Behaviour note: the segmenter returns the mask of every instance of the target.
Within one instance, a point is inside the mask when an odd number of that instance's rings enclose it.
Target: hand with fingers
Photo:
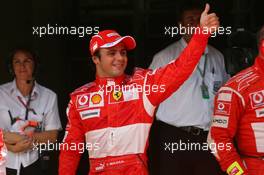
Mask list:
[[[18,133],[14,132],[12,132],[4,131],[3,134],[4,142],[8,144],[16,144],[16,143],[21,141],[27,139],[27,137]]]
[[[216,32],[220,24],[219,22],[219,18],[217,17],[215,13],[208,13],[210,9],[210,8],[209,4],[206,4],[205,8],[201,15],[200,22],[200,26],[203,31],[210,31],[208,32],[212,33]]]
[[[27,139],[23,140],[19,142],[18,141],[15,145],[11,146],[13,147],[11,151],[17,153],[26,151],[32,148],[33,146],[33,140],[31,139]]]

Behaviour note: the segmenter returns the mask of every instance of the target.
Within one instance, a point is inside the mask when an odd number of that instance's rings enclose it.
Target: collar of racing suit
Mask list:
[[[263,76],[264,76],[264,59],[260,57],[257,57],[256,60],[256,64]]]
[[[126,76],[124,73],[123,75],[116,77],[102,77],[96,76],[96,80],[95,81],[97,85],[101,85],[110,86],[122,85]]]

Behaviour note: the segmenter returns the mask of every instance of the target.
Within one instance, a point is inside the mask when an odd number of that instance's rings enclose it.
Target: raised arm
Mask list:
[[[167,98],[181,86],[188,78],[191,75],[199,61],[206,47],[210,33],[214,32],[218,29],[219,25],[218,18],[215,13],[208,14],[210,8],[208,3],[206,5],[205,10],[202,12],[200,20],[200,27],[197,27],[191,40],[188,45],[181,54],[178,59],[173,61],[164,67],[154,70],[146,75],[145,82],[144,84],[150,86],[156,85],[161,86],[165,89],[165,91],[151,92],[148,96],[149,101],[153,106],[157,106],[161,102]]]

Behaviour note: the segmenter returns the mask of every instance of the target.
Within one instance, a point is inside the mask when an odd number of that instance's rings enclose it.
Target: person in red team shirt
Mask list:
[[[222,87],[220,89],[215,99],[215,106],[213,120],[210,132],[208,139],[209,143],[215,143],[216,147],[213,151],[219,162],[223,170],[226,171],[230,175],[264,175],[264,25],[258,35],[259,54],[255,60],[254,65],[242,71],[231,79]]]
[[[90,170],[90,175],[96,174],[127,175],[148,175],[146,151],[148,147],[148,137],[150,128],[153,121],[153,114],[156,106],[178,89],[193,71],[205,49],[210,34],[201,32],[194,35],[187,47],[177,60],[160,69],[153,70],[136,69],[132,76],[124,75],[124,71],[127,65],[127,50],[131,50],[135,48],[136,44],[134,39],[130,36],[121,37],[116,31],[110,30],[104,30],[93,36],[90,42],[90,50],[93,61],[96,67],[96,80],[83,86],[72,93],[67,112],[69,121],[67,126],[63,145],[79,145],[85,141],[91,146],[89,150]],[[75,175],[77,169],[80,157],[80,150],[66,149],[61,148],[59,163],[59,175]],[[218,28],[219,24],[218,18],[214,13],[208,14],[209,8],[208,4],[201,16],[200,25],[200,29],[209,29],[212,33]]]

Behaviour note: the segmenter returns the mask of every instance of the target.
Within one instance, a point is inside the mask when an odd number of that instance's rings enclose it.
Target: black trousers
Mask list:
[[[207,144],[207,138],[208,132],[204,132],[199,135],[194,135],[183,130],[179,128],[172,126],[160,121],[154,121],[150,133],[149,148],[148,152],[149,156],[149,167],[151,175],[225,175],[226,173],[222,172],[218,163],[213,155],[206,147],[200,148],[197,146],[191,146],[191,143],[202,146]]]
[[[30,165],[26,167],[24,167],[21,165],[20,175],[43,175],[41,168],[40,160],[37,160],[37,161]],[[6,171],[7,175],[17,175],[17,171],[16,169],[6,168]]]

